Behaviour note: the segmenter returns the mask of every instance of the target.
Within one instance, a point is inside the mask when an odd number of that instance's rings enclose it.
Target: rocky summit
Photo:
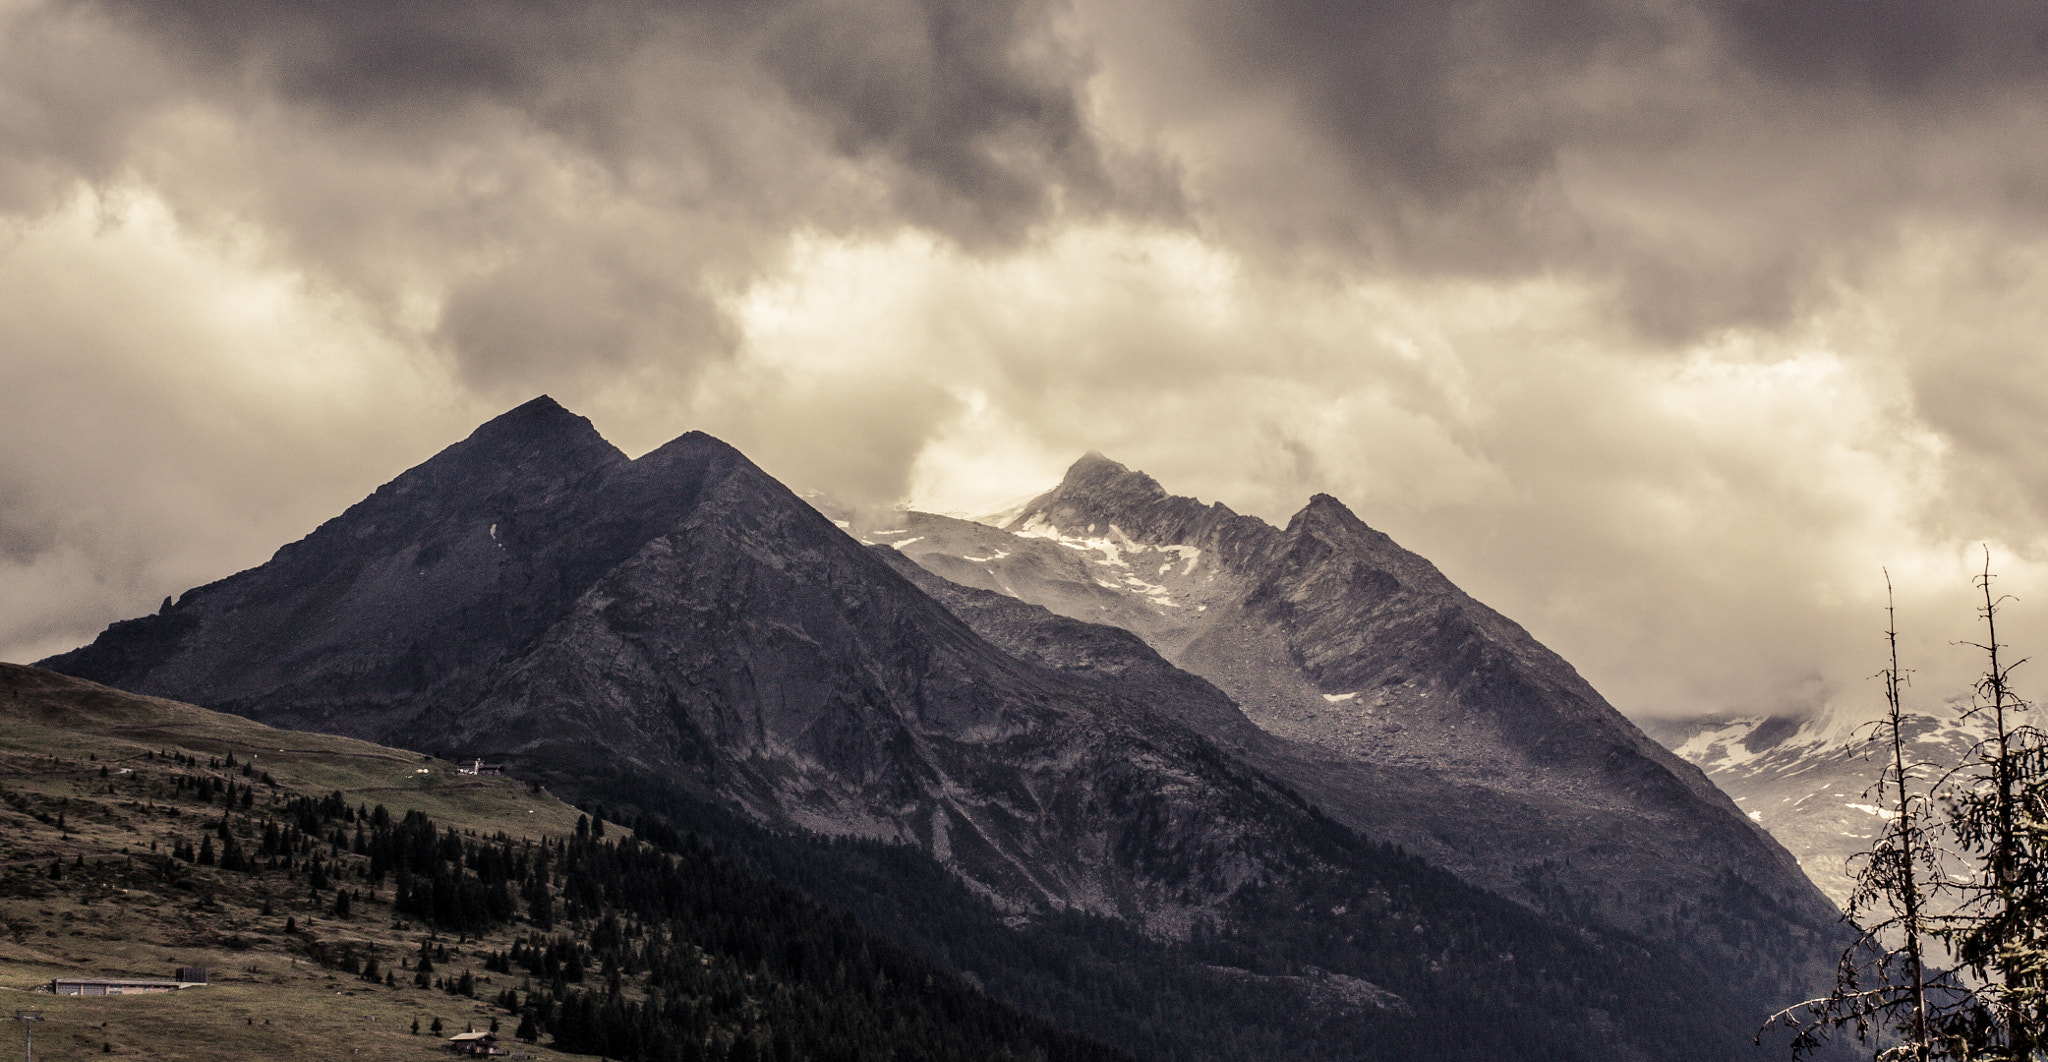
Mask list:
[[[1152,478],[1092,452],[1073,465],[1061,483],[996,526],[917,512],[848,520],[854,534],[891,548],[949,582],[1044,607],[1045,617],[1113,625],[1138,636],[1171,667],[1205,680],[1214,697],[1177,693],[1152,700],[1182,709],[1178,718],[1314,799],[1346,825],[1424,855],[1475,883],[1533,905],[1668,939],[1721,961],[1749,961],[1773,940],[1815,940],[1837,915],[1790,854],[1691,764],[1675,756],[1612,708],[1568,663],[1328,495],[1316,495],[1284,528],[1167,492]],[[929,587],[985,635],[1020,652],[1072,638],[1022,635],[1028,621]],[[1042,662],[1080,673],[1101,672],[1092,663],[1041,656]]]
[[[1003,995],[1151,1058],[1188,1054],[1197,1028],[1202,1058],[1752,1058],[1748,1039],[1765,1014],[1815,988],[1834,914],[1785,856],[1694,771],[1644,740],[1559,659],[1326,497],[1282,528],[1168,495],[1148,478],[1094,455],[1005,529],[921,517],[958,550],[900,554],[862,544],[723,443],[696,432],[629,460],[582,419],[542,397],[492,421],[252,569],[196,589],[44,666],[129,690],[464,759],[489,759],[562,792],[643,813],[692,808],[696,826],[735,816],[729,836],[810,847],[809,863],[757,857],[853,907]],[[1201,1010],[1201,1019],[1166,1019],[1160,998]],[[961,896],[920,875],[941,868]]]

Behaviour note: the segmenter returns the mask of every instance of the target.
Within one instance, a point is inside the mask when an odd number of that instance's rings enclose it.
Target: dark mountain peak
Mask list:
[[[495,456],[520,455],[576,455],[608,452],[618,457],[623,457],[595,428],[589,420],[568,410],[547,395],[541,395],[482,424],[464,440],[443,453],[488,454]]]
[[[1296,553],[1313,542],[1319,551],[1346,558],[1346,564],[1367,563],[1416,590],[1463,599],[1463,595],[1431,562],[1399,545],[1391,537],[1365,523],[1341,501],[1326,493],[1318,493],[1290,520],[1284,535]]]
[[[1398,550],[1387,536],[1370,527],[1341,501],[1326,493],[1317,493],[1289,521],[1285,533],[1291,540],[1311,537],[1337,543],[1366,546],[1375,552],[1389,548]]]
[[[1102,505],[1128,504],[1132,502],[1167,497],[1166,493],[1157,481],[1145,473],[1136,471],[1091,449],[1073,464],[1053,492],[1052,496],[1071,501],[1093,500]]]
[[[470,441],[491,444],[553,440],[581,440],[593,437],[601,438],[589,420],[568,410],[547,395],[541,395],[499,415],[477,427],[470,436]]]
[[[1133,541],[1155,546],[1188,545],[1220,550],[1229,558],[1240,558],[1266,544],[1276,531],[1256,518],[1241,516],[1221,504],[1205,505],[1197,499],[1170,494],[1152,477],[1092,451],[1075,462],[1058,486],[1027,504],[1003,529],[1013,531],[1046,527],[1063,533],[1090,535],[1105,533],[1112,526]]]
[[[390,481],[343,515],[367,518],[391,503],[409,508],[421,505],[442,509],[474,507],[486,498],[505,495],[543,497],[559,493],[566,485],[627,464],[625,455],[600,435],[588,419],[569,411],[544,394],[484,423],[465,438]]]
[[[1072,484],[1087,480],[1108,478],[1126,474],[1131,471],[1128,467],[1095,450],[1089,450],[1072,464],[1063,478],[1062,484]]]
[[[54,669],[148,693],[169,693],[211,706],[256,714],[272,699],[295,701],[299,714],[278,721],[361,734],[384,733],[422,706],[471,698],[487,669],[537,639],[595,579],[684,517],[711,477],[745,462],[726,446],[695,432],[634,463],[603,438],[589,421],[542,395],[492,419],[279,551],[264,565],[190,591],[167,613],[116,624],[91,644],[45,662]]]
[[[494,419],[486,424],[517,418],[554,418],[575,416],[549,395],[542,394]]]
[[[1340,534],[1398,549],[1387,535],[1369,525],[1341,500],[1328,493],[1316,493],[1289,521],[1287,528],[1288,534],[1297,534],[1304,530],[1315,532]]]
[[[668,523],[682,519],[684,511],[700,492],[715,490],[746,499],[747,505],[816,516],[816,510],[729,443],[701,431],[692,430],[635,459],[607,504],[622,511],[655,506],[671,512]],[[816,526],[842,537],[826,520]]]
[[[1303,518],[1359,522],[1354,513],[1340,500],[1328,493],[1315,493],[1301,512]]]
[[[677,437],[634,460],[636,465],[665,465],[685,461],[736,460],[751,465],[740,451],[721,440],[702,431],[692,430]]]

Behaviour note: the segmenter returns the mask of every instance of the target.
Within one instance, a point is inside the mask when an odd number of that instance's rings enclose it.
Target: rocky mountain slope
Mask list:
[[[817,836],[890,840],[924,853],[1019,930],[1082,916],[1196,949],[1319,1018],[1282,1032],[1296,1055],[1336,1057],[1363,1035],[1396,1056],[1735,1058],[1763,1012],[1804,992],[1803,948],[1830,932],[1831,913],[1785,858],[1693,771],[1650,746],[1552,655],[1324,498],[1284,531],[1166,495],[1099,460],[1020,520],[1018,531],[1055,535],[1101,525],[1107,562],[1158,616],[1162,661],[1128,636],[1043,623],[975,623],[972,608],[938,600],[723,444],[695,432],[630,461],[576,416],[541,398],[496,419],[253,569],[192,591],[47,666],[284,725],[361,736],[453,756],[504,759],[559,788],[660,809],[714,806]],[[1542,919],[1366,838],[1429,840],[1417,850],[1546,907]],[[1416,1036],[1416,1022],[1450,1012],[1487,1031],[1447,1044]],[[1125,681],[1091,678],[1082,656],[1118,665]],[[1279,1057],[1248,1034],[1235,1057]]]
[[[1168,493],[1149,477],[1093,453],[1075,464],[1061,483],[997,527],[918,512],[847,518],[852,533],[892,548],[944,579],[1038,605],[1069,619],[1111,624],[1135,633],[1172,665],[1206,679],[1241,715],[1212,706],[1183,720],[1247,755],[1365,833],[1395,841],[1490,888],[1547,908],[1578,910],[1634,931],[1699,940],[1695,929],[1671,921],[1680,907],[1746,910],[1785,934],[1828,922],[1833,913],[1787,852],[1692,766],[1657,744],[1606,703],[1566,662],[1328,496],[1317,496],[1283,528]],[[1002,641],[981,611],[962,614],[984,634]]]

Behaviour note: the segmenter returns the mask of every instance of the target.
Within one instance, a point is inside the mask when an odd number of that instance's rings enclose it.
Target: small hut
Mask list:
[[[485,1031],[456,1034],[448,1039],[449,1050],[459,1055],[478,1057],[485,1057],[505,1053],[496,1046],[497,1037],[495,1033]]]

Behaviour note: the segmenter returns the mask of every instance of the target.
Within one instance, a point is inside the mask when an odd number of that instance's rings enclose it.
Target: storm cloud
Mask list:
[[[1914,647],[1937,656],[1968,622],[1967,576],[1988,543],[2017,592],[2048,576],[2048,355],[2048,12],[2020,1],[1474,0],[1448,4],[1138,0],[450,0],[0,0],[0,656],[25,660],[87,640],[102,624],[250,563],[504,407],[548,391],[633,453],[694,427],[721,434],[798,488],[973,512],[1042,488],[1079,452],[1099,449],[1181,490],[1281,521],[1311,493],[1329,490],[1578,662],[1624,709],[1642,714],[1803,710],[1860,696],[1883,565],[1930,624]]]

